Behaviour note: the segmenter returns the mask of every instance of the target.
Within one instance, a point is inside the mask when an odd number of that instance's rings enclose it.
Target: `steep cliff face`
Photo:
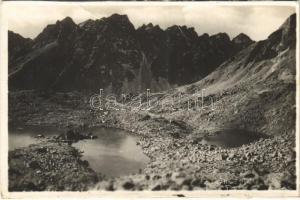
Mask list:
[[[31,39],[27,38],[23,38],[22,36],[11,31],[8,31],[8,42],[9,44],[8,49],[9,55],[8,59],[9,65],[9,72],[14,71],[13,66],[15,66],[15,63],[18,62],[18,58],[22,57],[23,56],[32,50],[32,46],[33,42]]]
[[[225,32],[210,36],[207,33],[199,37],[193,28],[189,28],[185,26],[173,26],[168,28],[164,31],[158,26],[154,26],[150,24],[141,27],[136,31],[143,50],[152,61],[151,69],[155,77],[163,77],[171,84],[175,84],[179,85],[188,84],[199,80],[207,75],[223,62],[253,42],[248,36],[249,40],[240,40],[240,42],[231,41],[229,37]]]
[[[265,40],[258,42],[253,50],[250,54],[247,61],[249,62],[254,61],[261,61],[266,59],[270,59],[275,57],[280,54],[279,53],[288,48],[295,48],[296,44],[296,14],[293,14],[293,15],[289,17],[281,27],[270,35],[267,40]]]
[[[251,39],[243,34],[233,40],[225,33],[210,36],[206,34],[198,36],[194,29],[183,26],[172,26],[164,30],[152,24],[144,25],[136,30],[126,15],[115,14],[109,17],[96,20],[88,20],[76,25],[70,17],[64,19],[46,27],[34,40],[23,40],[22,45],[14,45],[21,39],[11,32],[9,33],[10,63],[9,85],[10,90],[29,89],[52,89],[62,91],[80,90],[85,91],[96,91],[100,88],[104,88],[107,92],[120,93],[125,92],[136,93],[149,88],[153,91],[161,91],[179,85],[187,84],[200,80],[211,72],[223,62],[234,55],[239,51],[252,43]],[[20,46],[22,50],[15,50],[16,46]]]

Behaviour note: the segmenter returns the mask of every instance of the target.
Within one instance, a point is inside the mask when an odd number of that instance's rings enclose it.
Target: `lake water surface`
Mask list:
[[[242,145],[251,143],[267,136],[260,134],[240,129],[225,129],[227,130],[218,131],[216,134],[209,136],[204,137],[201,142],[203,144],[213,145],[225,148],[232,148],[242,146]]]
[[[96,127],[88,129],[93,134],[99,138],[91,140],[82,140],[71,145],[83,151],[83,155],[82,160],[87,160],[89,163],[92,169],[108,177],[116,177],[136,173],[141,169],[145,168],[147,163],[149,162],[149,158],[142,153],[141,147],[136,144],[138,137],[129,134],[123,130],[110,128]],[[38,139],[33,137],[39,134],[42,134],[46,136],[57,135],[64,131],[54,127],[46,127],[30,126],[32,127],[14,128],[10,128],[9,133],[9,151],[21,147],[25,147],[38,142]]]

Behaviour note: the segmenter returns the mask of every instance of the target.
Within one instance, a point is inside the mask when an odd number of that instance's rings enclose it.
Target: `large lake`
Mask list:
[[[83,151],[83,155],[82,160],[87,160],[89,163],[92,169],[108,177],[116,177],[131,174],[138,173],[140,169],[143,169],[149,161],[148,157],[142,153],[141,147],[137,145],[138,137],[129,134],[123,130],[110,128],[96,127],[88,129],[94,135],[98,137],[97,139],[89,140],[82,140],[71,145]],[[42,134],[46,136],[57,135],[64,131],[54,127],[49,127],[27,126],[29,127],[15,128],[10,128],[9,133],[9,151],[21,147],[25,147],[38,142],[38,139],[33,137],[39,134]]]

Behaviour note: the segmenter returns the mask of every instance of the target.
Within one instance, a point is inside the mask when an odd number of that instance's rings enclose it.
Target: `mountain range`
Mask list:
[[[213,35],[204,34],[199,36],[192,27],[174,25],[164,30],[157,25],[150,24],[144,25],[136,29],[126,15],[113,14],[109,17],[95,20],[88,20],[77,24],[69,17],[46,26],[42,32],[34,39],[25,38],[18,34],[11,31],[8,32],[9,64],[9,90],[27,90],[84,91],[97,91],[101,88],[108,92],[117,93],[135,93],[144,91],[148,88],[155,92],[164,90],[182,85],[189,84],[202,79],[212,72],[222,63],[233,58],[240,51],[253,44],[257,44],[257,48],[262,48],[261,42],[256,43],[246,35],[242,33],[232,39],[225,33]],[[249,63],[253,56],[249,55]]]

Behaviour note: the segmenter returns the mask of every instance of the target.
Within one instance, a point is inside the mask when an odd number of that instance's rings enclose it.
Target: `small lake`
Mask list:
[[[26,147],[30,145],[31,144],[37,143],[39,140],[34,137],[40,134],[47,136],[52,136],[57,135],[63,133],[63,131],[58,129],[55,127],[50,127],[30,126],[23,126],[21,127],[9,127],[9,133],[8,137],[9,143],[9,150],[12,150],[17,148]]]
[[[93,170],[102,174],[108,177],[116,177],[136,173],[141,169],[145,168],[150,159],[142,153],[141,147],[136,144],[138,137],[129,134],[125,131],[118,129],[98,127],[94,127],[87,130],[99,138],[91,140],[81,140],[76,143],[71,144],[83,152],[82,160],[87,160]],[[57,135],[64,131],[54,127],[45,127],[31,126],[33,127],[14,128],[10,128],[9,133],[9,151],[21,147],[25,147],[38,142],[39,140],[33,137],[39,134],[42,134],[46,136]]]
[[[260,138],[264,138],[267,136],[260,134],[256,133],[245,130],[237,129],[227,129],[225,130],[219,131],[214,134],[213,135],[204,137],[201,141],[201,144],[213,145],[224,148],[232,148],[241,146],[245,144],[250,144],[248,143],[254,142],[260,139]]]

